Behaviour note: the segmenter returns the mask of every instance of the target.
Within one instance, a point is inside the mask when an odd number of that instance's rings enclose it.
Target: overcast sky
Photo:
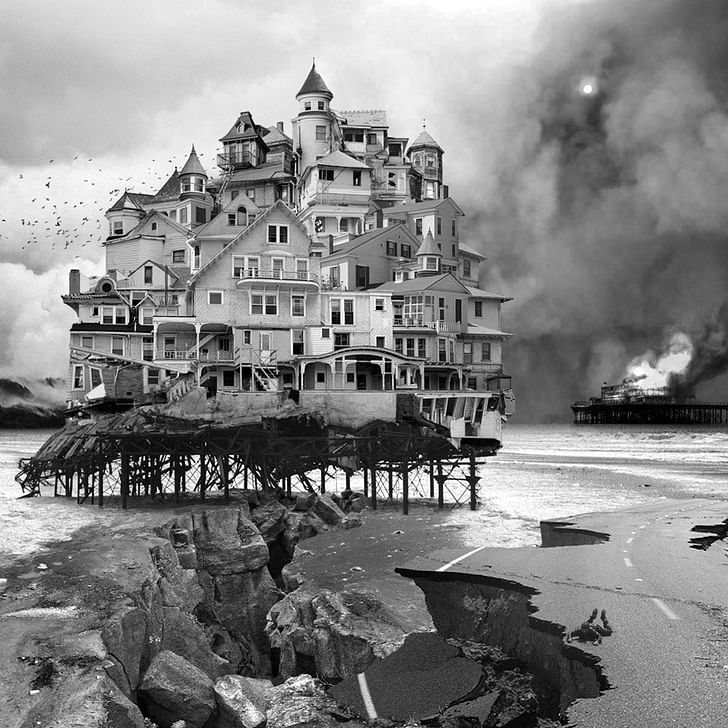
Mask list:
[[[0,338],[0,374],[65,375],[71,311],[60,303],[69,267],[100,273],[106,224],[102,214],[123,188],[152,193],[184,161],[193,142],[210,174],[218,141],[244,109],[265,126],[283,120],[287,133],[297,108],[294,96],[309,71],[313,55],[339,109],[386,108],[392,134],[413,139],[423,124],[445,150],[445,179],[467,215],[466,242],[488,256],[481,284],[517,299],[504,308],[504,327],[518,333],[505,357],[534,419],[568,418],[568,400],[597,390],[602,380],[622,376],[631,357],[660,346],[676,328],[710,340],[720,349],[726,285],[724,235],[728,214],[728,126],[725,115],[725,9],[719,0],[495,0],[459,1],[373,0],[360,6],[338,1],[250,2],[239,0],[130,0],[104,3],[97,0],[0,0]],[[698,306],[689,298],[697,289],[707,294]]]

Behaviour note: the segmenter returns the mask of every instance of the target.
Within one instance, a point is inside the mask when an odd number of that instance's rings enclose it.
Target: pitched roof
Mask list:
[[[476,257],[482,260],[487,260],[487,257],[483,255],[474,249],[467,245],[463,243],[459,243],[458,245],[461,252],[465,253],[470,256]]]
[[[468,287],[463,284],[450,273],[445,273],[437,276],[428,276],[412,278],[401,282],[387,282],[378,287],[381,290],[386,290],[390,291],[394,294],[416,292],[430,289],[441,290],[441,284],[448,283],[452,286],[453,283],[465,293],[469,292]]]
[[[337,150],[315,161],[315,165],[321,166],[361,169],[369,169],[368,165],[365,164],[341,151]]]
[[[387,110],[375,109],[369,110],[359,110],[337,111],[336,114],[344,119],[347,125],[354,126],[381,127],[388,127]]]
[[[504,302],[512,300],[514,298],[505,296],[474,287],[469,286],[465,286],[470,294],[470,295],[481,298],[488,298],[500,300]]]
[[[514,336],[512,333],[504,332],[500,330],[492,329],[478,325],[469,324],[467,327],[467,334],[474,335],[481,335],[486,336],[501,337],[505,338]]]
[[[208,177],[200,162],[193,145],[189,156],[179,175],[193,174]]]
[[[316,69],[314,60],[310,71],[301,88],[295,98],[305,94],[322,94],[327,96],[330,101],[333,97],[333,93],[328,88],[325,82]]]
[[[165,202],[178,199],[180,194],[180,189],[179,174],[176,167],[168,179],[151,200],[152,203]]]
[[[452,197],[430,200],[425,200],[418,202],[410,202],[403,204],[383,208],[385,217],[405,213],[423,211],[429,209],[436,209],[448,203],[453,205],[458,214],[464,215],[463,211]]]
[[[229,182],[248,181],[259,181],[277,178],[284,180],[289,179],[293,179],[292,175],[284,171],[279,163],[273,163],[245,169],[237,171],[230,176]]]
[[[292,139],[288,136],[275,125],[267,128],[267,133],[264,132],[265,141],[269,146],[280,143],[287,142],[292,143]]]
[[[417,257],[422,256],[438,256],[442,257],[442,254],[438,247],[430,229],[425,236],[422,244],[416,254]]]
[[[422,146],[428,146],[433,147],[443,152],[442,148],[439,145],[434,139],[427,131],[424,127],[420,133],[410,146],[409,149]]]
[[[251,112],[247,111],[243,111],[230,129],[219,141],[225,141],[233,139],[246,139],[257,138],[263,146],[267,149],[267,147],[260,137],[264,127],[261,127],[254,122]],[[241,131],[238,130],[241,125],[243,127]]]
[[[146,193],[133,193],[125,190],[123,194],[118,199],[106,212],[119,211],[126,209],[133,209],[142,210],[144,205],[150,203],[154,196]]]
[[[410,240],[411,244],[418,246],[420,241],[404,226],[396,226],[392,227],[376,228],[350,239],[349,241],[339,246],[336,246],[332,254],[324,256],[328,258],[344,253],[348,253],[355,249],[380,237],[386,238],[391,237],[393,233],[400,233]]]

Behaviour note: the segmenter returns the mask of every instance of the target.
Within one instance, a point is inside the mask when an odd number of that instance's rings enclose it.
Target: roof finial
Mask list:
[[[312,63],[315,68],[315,57],[312,57]]]

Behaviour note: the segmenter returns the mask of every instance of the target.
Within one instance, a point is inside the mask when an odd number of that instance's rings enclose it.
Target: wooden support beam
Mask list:
[[[204,454],[200,453],[199,456],[200,474],[199,478],[200,498],[201,502],[205,502],[206,496],[206,458]]]
[[[122,451],[121,456],[120,490],[121,492],[121,505],[122,509],[127,509],[128,506],[130,471],[130,465],[129,456],[126,451]]]
[[[370,501],[372,509],[376,511],[377,509],[377,474],[376,463],[371,464],[371,501]]]
[[[224,498],[227,503],[229,500],[229,483],[228,462],[228,458],[224,455],[220,455],[218,461],[220,472],[220,476],[222,483],[224,494]]]
[[[321,466],[320,471],[320,493],[323,494],[326,492],[326,466]]]
[[[408,451],[402,463],[402,511],[403,515],[408,515],[409,509],[409,464],[408,459],[409,453]]]
[[[103,507],[104,503],[104,468],[102,463],[98,470],[98,503],[99,507]]]
[[[446,476],[443,474],[442,461],[439,457],[437,463],[437,474],[436,478],[438,485],[438,508],[442,509],[444,506],[444,484],[446,480]]]
[[[469,475],[467,479],[470,489],[470,510],[475,511],[477,508],[477,485],[480,479],[477,473],[477,465],[475,453],[471,451],[469,458]]]

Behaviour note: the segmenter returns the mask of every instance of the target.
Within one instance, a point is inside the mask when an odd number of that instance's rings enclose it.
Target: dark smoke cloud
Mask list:
[[[512,147],[494,157],[498,183],[485,213],[470,220],[471,231],[486,235],[487,285],[511,292],[517,299],[504,310],[506,325],[518,334],[506,348],[505,359],[520,398],[520,421],[568,420],[570,401],[597,393],[602,381],[620,381],[631,358],[660,344],[668,330],[686,332],[696,344],[696,358],[691,368],[691,387],[716,376],[727,368],[725,303],[728,289],[728,43],[728,4],[718,0],[652,1],[636,3],[590,3],[554,8],[535,36],[542,42],[529,66],[511,71],[511,87],[526,89],[512,116]],[[593,94],[579,93],[585,78],[594,82]]]

